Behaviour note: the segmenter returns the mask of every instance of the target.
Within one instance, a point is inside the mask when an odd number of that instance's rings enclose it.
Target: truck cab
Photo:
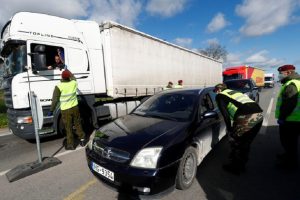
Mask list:
[[[264,88],[265,86],[265,88],[268,87],[273,88],[274,86],[275,81],[275,77],[274,73],[266,73],[264,78],[265,82]]]
[[[77,80],[78,84],[78,95],[84,96],[102,92],[105,93],[104,72],[97,74],[97,79],[93,78],[92,73],[96,62],[102,63],[100,59],[92,60],[89,54],[97,52],[101,55],[101,49],[96,50],[92,48],[90,49],[84,38],[83,34],[81,34],[73,21],[53,16],[33,13],[21,12],[14,15],[4,26],[1,33],[1,55],[3,58],[3,81],[2,88],[4,91],[5,104],[7,108],[8,124],[11,131],[16,135],[26,139],[34,138],[34,130],[29,97],[30,91],[33,91],[38,97],[44,113],[44,124],[40,134],[41,137],[56,134],[59,128],[60,116],[58,108],[56,115],[48,117],[47,114],[50,108],[52,100],[52,95],[55,85],[60,82],[62,70],[69,69],[73,73]],[[93,27],[88,30],[96,32],[100,35],[98,25],[94,23],[87,22],[87,26]],[[60,57],[61,63],[60,67],[54,67],[56,55]],[[95,38],[95,43],[100,42],[99,36],[97,41]],[[100,69],[99,64],[96,71]],[[95,89],[96,84],[100,85]]]

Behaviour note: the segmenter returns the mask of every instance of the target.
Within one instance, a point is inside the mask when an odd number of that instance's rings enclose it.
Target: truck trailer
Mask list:
[[[50,108],[54,87],[60,81],[62,70],[58,69],[48,69],[53,64],[55,55],[59,55],[66,69],[71,70],[78,82],[78,95],[80,109],[85,127],[97,127],[100,121],[119,116],[119,105],[125,105],[125,114],[138,104],[141,98],[160,92],[169,81],[183,80],[184,87],[199,87],[212,86],[222,80],[222,62],[198,53],[170,43],[112,21],[106,21],[99,23],[83,20],[72,20],[44,14],[27,12],[18,12],[4,26],[1,33],[1,55],[4,59],[3,87],[7,112],[9,127],[14,134],[25,139],[34,139],[34,130],[29,95],[31,90],[35,93],[40,101],[44,116],[43,128],[39,132],[41,138],[55,134],[62,134],[64,130],[59,108],[55,110],[53,117],[46,116]]]
[[[264,87],[264,70],[263,70],[259,68],[246,65],[244,66],[240,66],[230,67],[226,68],[223,72],[223,81],[225,81],[235,79],[253,79],[253,80],[256,84],[257,87]]]

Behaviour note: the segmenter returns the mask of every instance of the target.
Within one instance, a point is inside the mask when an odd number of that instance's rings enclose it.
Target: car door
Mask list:
[[[200,96],[199,103],[198,114],[197,112],[198,117],[197,128],[196,126],[194,140],[197,142],[199,151],[199,159],[201,160],[209,153],[212,148],[219,140],[221,127],[220,125],[220,121],[216,118],[206,118],[202,116],[207,112],[217,111],[217,109],[211,96],[209,90],[207,90],[201,93],[203,94]]]

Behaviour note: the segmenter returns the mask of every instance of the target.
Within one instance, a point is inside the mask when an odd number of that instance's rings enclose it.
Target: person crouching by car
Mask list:
[[[222,83],[215,85],[216,101],[225,121],[231,149],[229,156],[229,162],[222,165],[223,169],[234,174],[239,174],[245,170],[245,166],[248,160],[249,153],[251,144],[253,140],[259,131],[262,125],[263,117],[262,113],[263,111],[257,103],[249,98],[248,96],[240,92],[228,89],[226,85]]]

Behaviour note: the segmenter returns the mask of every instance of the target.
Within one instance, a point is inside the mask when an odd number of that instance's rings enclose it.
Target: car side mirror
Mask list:
[[[35,45],[34,51],[33,53],[29,53],[29,54],[32,58],[32,70],[35,71],[47,70],[46,61],[45,46],[43,45],[37,45],[36,47]]]

